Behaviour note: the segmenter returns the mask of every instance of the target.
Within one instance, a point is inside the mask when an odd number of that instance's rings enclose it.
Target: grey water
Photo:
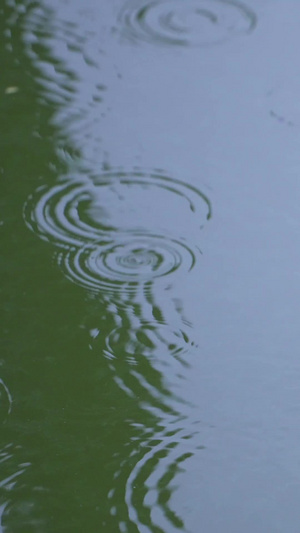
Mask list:
[[[0,446],[0,533],[60,532],[218,532],[298,533],[300,520],[299,430],[300,377],[299,346],[300,258],[299,200],[300,190],[300,108],[299,29],[300,3],[295,0],[102,0],[25,0],[3,0],[0,9],[1,40],[1,105],[2,127],[0,167],[2,259],[1,264]]]

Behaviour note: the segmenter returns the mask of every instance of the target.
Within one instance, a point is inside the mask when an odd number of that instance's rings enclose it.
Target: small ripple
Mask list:
[[[29,197],[24,207],[24,218],[28,227],[42,238],[58,246],[69,247],[95,243],[113,232],[130,231],[142,232],[149,229],[160,234],[174,231],[174,225],[184,216],[185,224],[195,225],[195,219],[193,215],[197,213],[197,222],[202,227],[203,223],[211,217],[211,207],[209,199],[197,188],[159,173],[134,170],[130,172],[115,170],[85,179],[68,180],[51,187],[41,187]],[[141,254],[133,254],[125,260],[134,263],[145,260],[145,252]],[[148,261],[157,261],[158,257],[148,256]]]
[[[171,238],[148,234],[132,234],[117,234],[114,240],[107,242],[103,241],[95,244],[66,252],[59,253],[57,257],[58,263],[65,274],[71,281],[92,291],[120,291],[120,289],[127,291],[136,290],[136,285],[160,277],[175,273],[179,268],[189,272],[195,264],[195,253],[187,244]]]
[[[173,330],[166,324],[149,323],[142,323],[138,329],[128,329],[128,327],[119,327],[112,330],[106,339],[106,350],[104,350],[104,354],[111,359],[119,356],[132,365],[138,365],[140,361],[141,356],[152,357],[172,356],[176,358],[186,365],[186,362],[181,359],[194,345],[190,340],[186,332],[181,329]]]
[[[270,91],[268,94],[270,107],[269,112],[271,117],[283,125],[291,127],[300,127],[300,113],[299,96],[300,85],[298,84],[283,86],[275,90]]]
[[[0,473],[0,498],[1,502],[0,517],[0,531],[45,531],[45,522],[41,518],[41,511],[37,496],[38,486],[32,484],[32,478],[29,472],[33,464],[26,459],[22,446],[13,443],[9,443],[0,450],[0,462],[1,466]]]
[[[13,402],[11,394],[7,386],[1,378],[0,379],[0,421],[5,420],[6,416],[8,416],[11,412],[12,406],[12,402]]]
[[[139,3],[129,2],[121,12],[120,19],[125,35],[135,41],[140,40],[160,45],[203,46],[216,44],[238,35],[251,32],[254,28],[257,22],[255,13],[242,3],[232,0],[188,0],[184,2],[177,0],[167,0]]]

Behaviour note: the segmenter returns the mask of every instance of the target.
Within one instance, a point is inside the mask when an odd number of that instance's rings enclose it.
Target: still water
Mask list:
[[[0,400],[0,533],[109,532],[299,533],[300,484],[300,366],[299,353],[300,279],[300,97],[299,32],[300,2],[293,0],[118,0],[45,0],[27,1],[3,0],[1,4],[1,195],[0,230],[2,234]]]

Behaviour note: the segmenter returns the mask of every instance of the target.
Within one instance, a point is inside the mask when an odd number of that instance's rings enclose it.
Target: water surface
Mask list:
[[[300,239],[298,205],[299,186],[298,19],[300,7],[296,1],[175,0],[94,2],[43,1],[35,2],[5,2],[1,10],[2,113],[4,124],[1,161],[2,303],[2,346],[0,364],[0,532],[104,531],[143,532],[199,531],[214,532],[299,532],[299,435],[298,425],[299,383],[298,340]]]

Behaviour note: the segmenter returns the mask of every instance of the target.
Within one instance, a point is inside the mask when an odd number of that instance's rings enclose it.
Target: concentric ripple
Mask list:
[[[79,247],[97,242],[104,238],[120,231],[132,231],[141,232],[150,230],[160,234],[170,233],[182,218],[187,226],[192,218],[188,232],[195,227],[195,213],[197,213],[196,224],[202,225],[211,215],[211,207],[208,198],[196,188],[183,182],[158,173],[147,173],[138,169],[131,172],[119,171],[104,172],[98,176],[92,176],[88,179],[75,178],[55,185],[51,188],[42,187],[29,197],[24,208],[24,216],[27,226],[43,239],[51,242],[57,246],[70,247]],[[137,252],[130,259],[126,253],[127,261],[146,261],[142,252],[143,260]],[[152,262],[154,258],[148,255],[148,261]]]
[[[137,283],[145,282],[176,272],[179,268],[189,272],[195,263],[195,253],[187,244],[174,239],[148,234],[121,234],[116,235],[114,240],[98,242],[92,245],[58,254],[58,262],[67,277],[79,285],[93,291],[120,291],[120,285],[132,284],[133,291]]]
[[[198,46],[205,46],[219,43],[231,37],[252,31],[256,24],[256,16],[254,12],[242,3],[234,0],[165,0],[140,3],[129,2],[120,14],[120,21],[126,35],[133,40],[141,40],[161,45]]]

